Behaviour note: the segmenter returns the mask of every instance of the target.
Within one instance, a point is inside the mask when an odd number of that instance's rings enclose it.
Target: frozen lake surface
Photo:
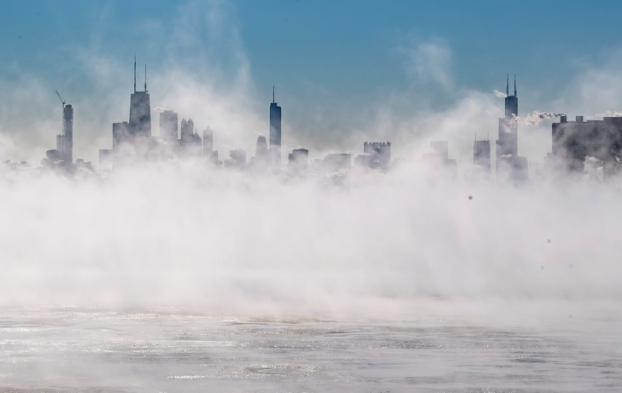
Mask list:
[[[219,317],[172,310],[142,311],[106,311],[85,308],[58,307],[52,308],[4,309],[0,321],[0,392],[7,392],[230,392],[575,392],[622,392],[622,331],[619,318],[567,315],[554,322],[530,321],[499,323],[472,317],[390,319],[332,319]]]

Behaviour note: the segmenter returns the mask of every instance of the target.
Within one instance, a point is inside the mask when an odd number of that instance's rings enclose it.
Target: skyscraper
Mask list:
[[[522,157],[518,157],[518,124],[517,120],[518,112],[518,103],[516,81],[516,76],[514,79],[514,95],[509,96],[509,76],[508,74],[506,86],[505,111],[505,116],[499,119],[499,135],[496,144],[496,172],[498,180],[525,181],[528,177],[528,166],[526,158]]]
[[[132,136],[131,129],[128,122],[121,122],[117,123],[113,123],[113,150],[117,150],[122,144],[127,142],[131,140]]]
[[[62,133],[57,136],[57,149],[59,152],[60,158],[64,163],[65,165],[73,163],[73,156],[73,110],[72,105],[66,104],[63,100],[63,118]]]
[[[257,137],[255,156],[259,158],[259,157],[263,157],[267,155],[268,151],[267,141],[266,140],[265,136],[261,135]]]
[[[188,144],[192,142],[192,136],[194,132],[194,123],[192,119],[187,119],[189,120],[182,119],[181,124],[181,140],[182,144]]]
[[[203,154],[206,156],[211,157],[212,153],[214,152],[213,147],[213,142],[214,134],[213,130],[209,127],[207,127],[203,132]]]
[[[56,149],[46,151],[47,161],[50,165],[61,163],[66,166],[73,164],[73,110],[72,105],[66,103],[57,91],[56,92],[63,106],[62,125],[62,133],[56,136]]]
[[[276,103],[275,98],[275,92],[273,86],[273,101],[270,105],[270,133],[269,137],[270,141],[270,148],[272,156],[276,163],[280,164],[281,160],[281,107]]]
[[[203,141],[202,139],[203,147],[203,156],[207,158],[207,161],[215,165],[219,165],[219,156],[218,151],[214,151],[214,131],[208,126],[203,132]]]
[[[602,120],[585,120],[583,116],[576,116],[576,121],[568,121],[566,115],[562,115],[559,123],[552,123],[552,152],[545,161],[550,170],[555,170],[564,175],[570,173],[581,174],[585,172],[588,157],[596,161],[602,167],[604,179],[620,173],[622,152],[622,117],[606,117]]]
[[[113,150],[118,151],[121,145],[126,143],[135,144],[138,142],[146,142],[151,136],[151,127],[150,98],[147,89],[147,71],[145,65],[145,76],[144,91],[136,91],[136,59],[135,57],[134,68],[134,91],[132,95],[131,93],[129,122],[125,122],[113,123]]]
[[[160,137],[169,143],[176,143],[178,139],[179,127],[178,114],[171,110],[166,110],[160,113]]]
[[[491,155],[490,140],[475,140],[473,146],[473,164],[478,171],[487,175],[490,174],[491,166]]]
[[[134,69],[134,92],[131,96],[129,124],[132,136],[135,137],[151,137],[151,125],[150,98],[147,88],[147,69],[145,64],[145,74],[144,91],[136,91],[136,60],[135,58]]]
[[[518,130],[516,117],[518,116],[518,102],[516,84],[516,78],[514,81],[514,96],[509,96],[509,75],[508,77],[506,86],[505,109],[505,116],[499,119],[499,137],[496,144],[497,167],[499,166],[499,158],[507,158],[516,157],[517,153],[517,144],[518,140],[517,135]]]
[[[300,148],[298,149],[294,149],[288,156],[288,163],[290,170],[294,171],[295,173],[299,173],[307,169],[308,165],[308,161],[309,149]]]

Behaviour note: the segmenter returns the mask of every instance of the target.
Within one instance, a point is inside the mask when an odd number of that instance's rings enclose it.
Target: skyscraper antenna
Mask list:
[[[514,96],[517,97],[517,88],[516,77],[516,73],[514,76]]]
[[[275,103],[275,87],[273,84],[273,103]]]
[[[136,93],[136,56],[135,54],[134,69],[134,93]]]
[[[509,96],[509,74],[507,74],[506,85],[506,96]]]
[[[144,91],[147,92],[147,67],[145,63],[145,76]]]

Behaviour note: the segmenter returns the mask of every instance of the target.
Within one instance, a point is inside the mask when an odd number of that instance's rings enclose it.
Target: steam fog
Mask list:
[[[471,179],[472,138],[497,138],[496,121],[502,114],[502,93],[471,90],[457,84],[450,44],[440,38],[410,40],[398,48],[409,85],[373,97],[363,111],[336,110],[327,118],[327,107],[305,108],[303,121],[293,91],[277,86],[277,99],[284,108],[283,155],[300,145],[310,149],[310,159],[341,151],[360,152],[363,141],[391,141],[396,164],[389,173],[359,172],[306,177],[218,170],[192,160],[146,164],[98,176],[83,172],[72,178],[35,169],[3,173],[1,217],[6,224],[2,238],[4,305],[68,304],[125,307],[189,306],[208,313],[331,315],[368,315],[376,311],[388,316],[405,312],[402,305],[424,299],[465,299],[618,301],[620,294],[619,244],[616,240],[618,184],[592,182],[589,176],[579,181],[551,183],[539,170],[544,155],[550,151],[550,123],[561,114],[550,110],[600,115],[617,111],[609,106],[621,80],[615,73],[618,51],[599,65],[586,66],[558,97],[539,101],[532,85],[519,79],[519,94],[525,92],[519,117],[519,152],[529,158],[531,184],[519,187]],[[234,147],[253,152],[257,135],[267,134],[267,94],[258,92],[233,9],[226,3],[188,3],[179,9],[175,31],[165,38],[155,25],[145,30],[162,40],[165,55],[149,74],[154,136],[158,134],[157,113],[162,108],[174,109],[181,118],[193,118],[199,132],[208,126],[215,130],[215,147],[223,160]],[[61,90],[75,108],[75,155],[97,163],[97,149],[111,147],[110,123],[127,119],[132,63],[94,45],[78,48],[75,63],[78,79],[89,84],[90,90],[66,91],[76,83],[71,80]],[[60,130],[60,111],[51,82],[22,71],[17,82],[2,81],[7,98],[2,100],[0,152],[5,159],[28,160],[35,168]],[[449,140],[449,156],[458,160],[458,177],[451,181],[425,167],[420,159],[432,140]],[[203,49],[194,35],[208,33],[212,45]],[[427,101],[418,89],[440,93]],[[448,103],[438,106],[440,96]]]
[[[0,246],[3,251],[3,305],[89,305],[112,307],[184,306],[214,314],[338,315],[371,316],[377,311],[388,317],[385,303],[408,303],[423,299],[618,301],[622,293],[618,282],[622,269],[616,257],[622,251],[615,228],[620,218],[614,207],[620,191],[612,184],[537,184],[522,189],[447,180],[428,174],[409,161],[389,173],[364,173],[303,179],[208,169],[195,161],[175,164],[156,164],[115,172],[107,181],[95,180],[72,181],[54,174],[4,179],[2,218],[6,224]],[[383,310],[373,307],[379,301]]]
[[[505,93],[460,85],[450,42],[435,37],[411,39],[391,49],[401,56],[404,85],[386,89],[367,99],[355,98],[334,110],[335,91],[305,80],[305,94],[318,98],[312,105],[275,81],[277,100],[283,109],[283,159],[292,148],[308,147],[310,161],[333,152],[361,153],[364,141],[392,141],[394,163],[388,172],[357,170],[297,177],[284,168],[266,173],[213,167],[198,159],[146,162],[97,174],[81,169],[73,177],[38,167],[60,130],[61,109],[54,92],[57,88],[75,108],[74,156],[97,163],[97,149],[111,147],[111,123],[127,120],[132,82],[132,57],[105,51],[96,33],[88,45],[77,47],[70,63],[76,74],[63,85],[20,69],[0,81],[0,159],[29,162],[31,167],[0,171],[1,309],[0,363],[11,369],[0,377],[0,386],[71,389],[118,386],[120,391],[141,391],[169,386],[167,391],[199,391],[206,386],[230,389],[234,385],[179,385],[179,381],[227,378],[244,380],[238,391],[272,390],[286,386],[301,392],[319,380],[328,391],[383,386],[395,369],[406,374],[416,362],[419,373],[459,373],[463,363],[476,368],[462,349],[473,349],[472,342],[499,344],[499,353],[479,352],[472,357],[495,363],[516,347],[534,357],[559,343],[580,375],[568,383],[553,379],[527,380],[528,387],[594,387],[602,367],[614,381],[603,390],[619,388],[619,330],[622,295],[622,244],[619,240],[621,182],[617,178],[603,183],[594,170],[581,177],[550,176],[541,171],[543,157],[551,150],[551,123],[564,113],[595,118],[619,114],[622,52],[618,49],[598,63],[582,62],[574,79],[550,97],[519,75],[518,153],[528,158],[531,181],[520,185],[475,178],[472,166],[473,138],[496,140]],[[142,34],[152,38],[137,62],[148,62],[153,136],[158,136],[158,111],[165,107],[193,120],[199,133],[208,126],[214,130],[214,148],[224,160],[231,149],[242,148],[252,157],[258,135],[267,135],[270,91],[262,91],[246,51],[234,9],[229,2],[188,2],[180,7],[171,32],[153,21],[140,26]],[[456,178],[435,171],[421,160],[431,141],[448,140],[450,157],[458,161]],[[515,380],[500,374],[496,385],[459,379],[424,382],[434,387],[516,387]],[[402,358],[414,335],[430,340],[430,365]],[[295,346],[298,335],[318,348],[321,366],[306,365],[307,352]],[[354,342],[341,362],[332,357],[344,342],[327,337],[336,331]],[[375,337],[395,333],[395,342],[357,341],[362,330]],[[390,380],[393,391],[409,391],[415,381]],[[31,351],[44,355],[18,364],[12,357]],[[222,357],[203,360],[203,340]],[[182,346],[198,357],[187,360],[176,351]],[[114,363],[121,359],[138,367],[131,372]],[[461,344],[453,348],[445,342],[455,333]],[[585,365],[577,354],[588,353],[594,364]],[[510,363],[531,372],[539,365]],[[195,344],[182,343],[186,334],[199,339]],[[555,377],[566,371],[545,364]],[[160,350],[147,349],[163,337]],[[84,348],[73,354],[74,338]],[[197,35],[210,37],[207,49]],[[455,359],[441,354],[456,348]],[[368,372],[369,381],[351,377]],[[257,342],[267,336],[279,344]],[[351,362],[361,369],[342,369]],[[67,352],[69,360],[55,364]],[[293,361],[288,350],[299,351]]]

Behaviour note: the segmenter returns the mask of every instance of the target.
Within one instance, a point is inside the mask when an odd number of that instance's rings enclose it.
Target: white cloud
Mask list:
[[[406,71],[412,80],[418,83],[433,84],[445,90],[449,90],[453,87],[452,64],[452,52],[448,44],[445,40],[436,38],[427,41],[413,42],[409,46],[400,48],[400,50],[407,58]]]

